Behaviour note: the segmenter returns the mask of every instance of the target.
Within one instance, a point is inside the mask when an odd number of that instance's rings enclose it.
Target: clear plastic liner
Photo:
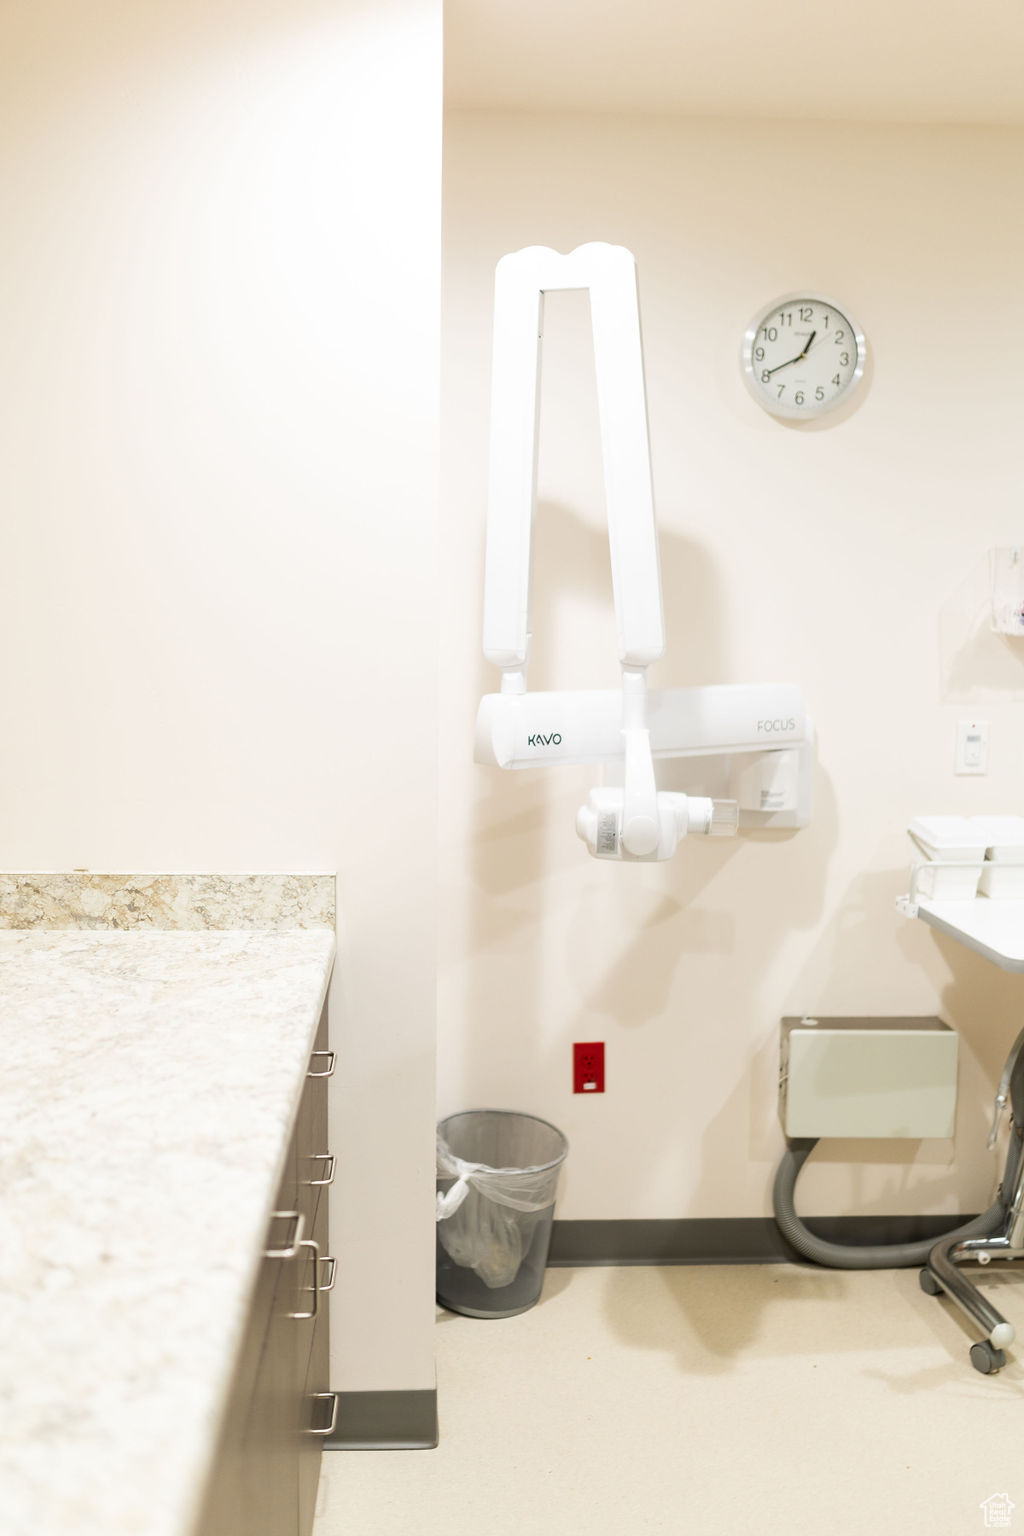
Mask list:
[[[562,1133],[545,1121],[506,1111],[482,1110],[451,1116],[439,1125],[437,1137],[437,1175],[440,1186],[437,1193],[438,1239],[454,1264],[473,1271],[492,1291],[509,1286],[515,1279],[525,1254],[529,1251],[540,1215],[553,1207],[561,1167],[569,1147]]]

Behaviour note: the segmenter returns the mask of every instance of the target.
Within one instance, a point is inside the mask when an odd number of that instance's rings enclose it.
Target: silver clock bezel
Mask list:
[[[847,404],[863,377],[866,361],[866,343],[863,331],[846,306],[827,295],[809,290],[799,290],[782,295],[760,309],[744,333],[741,355],[742,370],[748,390],[761,408],[771,415],[795,421],[818,419]],[[852,331],[857,351],[857,360],[854,371],[846,385],[830,400],[820,403],[815,402],[801,407],[772,404],[755,377],[752,354],[758,330],[768,317],[778,308],[802,301],[828,305],[842,316]]]

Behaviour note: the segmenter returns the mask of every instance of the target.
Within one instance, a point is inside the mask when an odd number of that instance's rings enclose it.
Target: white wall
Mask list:
[[[568,1219],[765,1214],[782,1137],[776,1119],[778,1018],[788,1012],[940,1013],[963,1031],[957,1143],[822,1145],[804,1179],[803,1208],[819,1212],[976,1209],[988,1199],[995,1165],[983,1146],[992,1083],[1019,1024],[1024,984],[894,913],[909,862],[904,827],[913,813],[1021,810],[1024,654],[974,628],[987,546],[1024,539],[1019,439],[1024,395],[1018,340],[1024,330],[1024,135],[1019,131],[450,112],[446,121],[441,743],[442,807],[441,1112],[484,1103],[531,1109],[563,1126],[572,1145],[560,1214]],[[589,861],[572,825],[592,771],[498,773],[471,764],[472,724],[478,695],[496,685],[479,643],[493,265],[503,252],[536,242],[566,250],[592,238],[627,244],[638,257],[669,646],[652,684],[789,680],[801,683],[821,733],[814,824],[801,833],[686,846],[669,865],[622,867]],[[617,676],[587,315],[579,295],[547,301],[532,686],[612,686]],[[858,411],[824,430],[796,430],[769,419],[745,392],[737,363],[742,332],[759,306],[803,284],[844,300],[865,328],[874,358]],[[992,723],[989,777],[953,777],[954,720],[979,709]],[[570,1094],[571,1041],[606,1040],[609,1084],[603,1099]]]
[[[678,0],[634,0],[628,5],[595,4],[593,0],[522,0],[446,0],[445,103],[476,111],[678,113],[692,116],[804,118],[882,122],[1021,124],[1024,117],[1018,74],[1024,47],[1024,15],[1015,0],[991,0],[973,10],[967,27],[960,0],[931,0],[924,26],[920,0],[858,0],[858,5],[816,5],[811,28],[806,0],[718,0],[712,5],[680,4]]]
[[[334,1036],[342,1054],[332,1120],[341,1173],[332,1212],[345,1257],[334,1310],[333,1385],[346,1389],[432,1386],[433,841],[422,833],[434,816],[434,657],[440,130],[440,4],[421,0],[153,0],[142,6],[111,0],[13,0],[0,12],[0,420],[3,551],[0,560],[0,860],[7,869],[338,869],[342,940]]]

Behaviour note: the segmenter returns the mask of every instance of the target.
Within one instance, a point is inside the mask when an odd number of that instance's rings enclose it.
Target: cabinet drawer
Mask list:
[[[298,1481],[299,1525],[300,1536],[309,1536],[316,1509],[316,1500],[323,1445],[328,1433],[335,1428],[336,1400],[329,1387],[329,1340],[326,1314],[318,1324],[312,1347],[305,1385],[302,1409],[302,1433],[299,1451]]]
[[[296,1123],[296,1141],[299,1154],[298,1176],[300,1180],[326,1178],[324,1162],[328,1147],[328,1073],[333,1071],[334,1058],[328,1047],[327,1021],[325,1012],[321,1019],[311,1054]]]
[[[327,1104],[329,1079],[321,1074],[330,1068],[333,1058],[327,1048],[327,1025],[325,1013],[321,1020],[311,1056],[296,1121],[296,1159],[297,1201],[306,1218],[307,1230],[311,1231],[316,1221],[321,1195],[333,1180],[335,1168],[334,1159],[329,1150]]]
[[[321,1290],[318,1315],[313,1324],[306,1357],[298,1463],[299,1536],[308,1536],[314,1516],[323,1442],[333,1423],[334,1400],[330,1393],[329,1311],[327,1294]],[[327,1245],[327,1198],[322,1198],[317,1228],[321,1250]],[[334,1263],[327,1264],[320,1260],[319,1285],[333,1284]]]
[[[272,1314],[250,1399],[241,1446],[245,1476],[242,1491],[243,1528],[247,1536],[280,1536],[293,1531],[298,1497],[295,1382],[295,1321],[291,1315],[298,1301],[297,1262],[282,1261],[273,1302]]]
[[[296,1264],[297,1304],[291,1310],[302,1315],[294,1317],[295,1355],[295,1378],[297,1383],[305,1383],[315,1337],[327,1332],[328,1294],[323,1287],[333,1282],[333,1262],[328,1264],[328,1200],[324,1198],[318,1202],[315,1222],[309,1236],[315,1246],[303,1246]]]

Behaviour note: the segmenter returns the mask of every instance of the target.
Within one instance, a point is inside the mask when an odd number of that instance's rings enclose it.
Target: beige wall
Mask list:
[[[1024,539],[1019,443],[1024,398],[1018,340],[1024,329],[1024,132],[986,130],[449,113],[446,124],[441,753],[442,790],[441,1112],[485,1103],[531,1109],[563,1126],[572,1145],[560,1214],[575,1218],[758,1215],[768,1210],[771,1175],[783,1142],[776,1118],[778,1018],[787,1012],[941,1013],[963,1032],[957,1143],[823,1145],[804,1178],[803,1208],[826,1212],[977,1209],[989,1196],[995,1164],[984,1150],[986,1103],[1024,1004],[1024,984],[894,912],[907,878],[906,820],[915,813],[1021,810],[1024,654],[976,629],[987,546]],[[671,864],[625,867],[591,862],[573,831],[575,810],[595,776],[587,768],[501,775],[470,762],[476,699],[496,681],[479,654],[492,271],[501,253],[535,242],[566,250],[593,238],[624,243],[638,256],[669,647],[652,683],[798,681],[821,731],[813,826],[797,834],[684,846]],[[608,686],[617,678],[586,308],[579,296],[547,302],[533,686]],[[825,430],[796,430],[771,421],[745,393],[737,363],[743,327],[762,303],[803,284],[844,300],[865,328],[874,357],[858,411]],[[992,721],[989,777],[953,777],[954,720],[975,710]],[[570,1094],[570,1042],[606,1040],[609,1089],[602,1099]]]
[[[109,0],[13,0],[0,12],[0,419],[3,552],[0,562],[0,860],[5,868],[338,869],[342,938],[334,1022],[341,1063],[331,1112],[341,1172],[332,1211],[344,1252],[334,1313],[333,1385],[346,1389],[432,1386],[433,903],[434,671],[440,103],[440,5],[423,0],[156,0],[141,6]]]

